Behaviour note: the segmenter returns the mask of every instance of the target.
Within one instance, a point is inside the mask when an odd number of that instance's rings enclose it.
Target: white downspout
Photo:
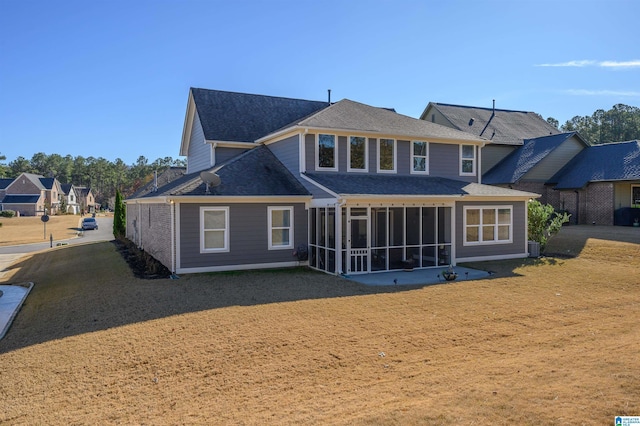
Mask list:
[[[342,199],[338,199],[338,201],[334,204],[335,208],[335,215],[336,217],[335,224],[336,257],[336,268],[335,275],[339,275],[343,271],[342,252],[342,219],[341,208],[346,204],[346,200]]]

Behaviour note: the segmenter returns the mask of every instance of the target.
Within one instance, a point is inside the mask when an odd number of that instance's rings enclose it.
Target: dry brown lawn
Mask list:
[[[36,282],[35,287],[5,338],[0,343],[0,424],[512,424],[531,425],[554,424],[612,425],[615,415],[640,415],[640,229],[623,228],[626,242],[612,241],[613,227],[566,227],[548,249],[580,253],[576,258],[561,257],[475,264],[497,272],[491,279],[419,287],[366,287],[331,276],[302,270],[288,271],[190,275],[177,280],[136,280],[110,243],[63,247],[33,255],[15,264],[4,280]]]
[[[50,220],[46,224],[46,233],[45,231],[44,224],[39,217],[25,217],[27,216],[8,218],[0,217],[0,222],[2,225],[0,228],[0,246],[45,242],[49,241],[51,234],[56,241],[75,237],[80,229],[79,226],[81,219],[80,215],[61,215],[59,216],[50,216]]]

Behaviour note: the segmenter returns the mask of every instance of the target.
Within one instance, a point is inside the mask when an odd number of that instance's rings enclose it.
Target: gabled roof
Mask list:
[[[213,202],[217,196],[310,196],[309,192],[303,187],[266,146],[258,146],[231,159],[227,162],[210,170],[218,175],[221,180],[220,185],[209,188],[209,193],[206,192],[206,186],[200,177],[200,172],[192,173],[177,179],[153,192],[148,193],[138,198],[162,196],[211,196]]]
[[[534,138],[561,133],[558,129],[548,123],[539,115],[533,112],[486,108],[430,102],[421,116],[421,120],[430,121],[429,112],[432,107],[446,117],[453,127],[459,130],[483,137],[494,143],[512,145],[521,145],[525,139]]]
[[[555,189],[581,189],[591,182],[636,180],[640,180],[640,141],[635,140],[626,142],[612,143],[592,146],[583,150],[549,181],[556,184]]]
[[[66,195],[70,195],[69,194],[73,186],[73,184],[60,184],[62,192]]]
[[[360,196],[365,195],[386,196],[463,196],[524,197],[529,198],[539,196],[537,194],[480,184],[454,180],[440,177],[430,176],[356,174],[334,173],[307,173],[305,175],[322,186],[341,196]]]
[[[83,186],[76,186],[74,187],[76,191],[76,192],[79,197],[87,197],[90,192],[91,192],[91,188]]]
[[[291,127],[325,129],[332,131],[357,132],[378,134],[383,136],[414,139],[463,141],[486,142],[482,138],[437,124],[399,114],[386,108],[380,108],[344,99],[296,123],[292,123]]]
[[[575,132],[569,132],[560,134],[525,140],[523,145],[519,147],[508,155],[491,169],[483,175],[482,181],[486,184],[512,184],[517,182],[528,172],[569,138],[576,136],[585,146],[590,146]]]
[[[46,189],[46,188],[43,184],[40,179],[44,179],[44,176],[31,173],[28,173],[24,172],[19,175],[12,183],[16,181],[21,177],[23,177],[27,179],[35,186],[40,190],[42,190]]]
[[[252,142],[293,122],[309,115],[328,106],[327,102],[314,101],[213,90],[195,88],[191,88],[191,92],[206,140],[242,142]]]
[[[39,179],[45,189],[51,190],[53,187],[55,183],[55,178],[50,178],[40,177]]]
[[[42,195],[7,195],[2,199],[2,204],[32,204],[37,203],[41,196]]]

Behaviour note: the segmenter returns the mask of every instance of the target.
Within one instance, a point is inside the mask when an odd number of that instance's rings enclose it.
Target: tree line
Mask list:
[[[627,141],[640,139],[640,108],[623,104],[617,104],[607,111],[599,109],[590,116],[575,116],[559,128],[564,132],[577,131],[587,141],[592,144],[598,144]],[[546,121],[558,128],[558,121],[550,117]]]
[[[21,156],[6,164],[0,162],[0,178],[15,178],[24,172],[37,174],[47,177],[54,177],[63,184],[72,184],[91,188],[97,202],[106,207],[109,200],[116,195],[118,190],[126,197],[132,194],[143,185],[149,182],[152,178],[154,171],[161,171],[171,166],[186,166],[186,161],[182,159],[174,159],[170,157],[159,158],[152,162],[143,156],[139,156],[135,163],[128,165],[122,160],[118,158],[113,162],[101,157],[98,158],[55,154],[48,155],[41,152],[33,155],[30,160]],[[5,161],[6,157],[0,154],[0,161]]]

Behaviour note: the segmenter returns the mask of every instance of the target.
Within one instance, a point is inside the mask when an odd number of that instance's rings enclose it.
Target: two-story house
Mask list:
[[[467,261],[527,257],[527,201],[538,194],[481,184],[482,148],[488,142],[485,138],[346,99],[332,103],[199,89],[190,89],[180,153],[187,156],[187,173],[147,193],[127,200],[127,236],[175,272],[180,273],[304,265],[329,273],[364,273],[402,269],[409,263],[415,268],[427,268]]]
[[[73,184],[62,184],[61,188],[65,202],[66,208],[66,213],[76,214],[80,214],[80,206],[77,193],[76,188]]]
[[[43,176],[30,173],[22,173],[4,188],[4,196],[2,200],[2,208],[6,210],[15,210],[19,215],[32,216],[41,215],[45,213],[50,214],[54,214],[58,212],[62,192],[59,181],[54,178],[46,178]]]

